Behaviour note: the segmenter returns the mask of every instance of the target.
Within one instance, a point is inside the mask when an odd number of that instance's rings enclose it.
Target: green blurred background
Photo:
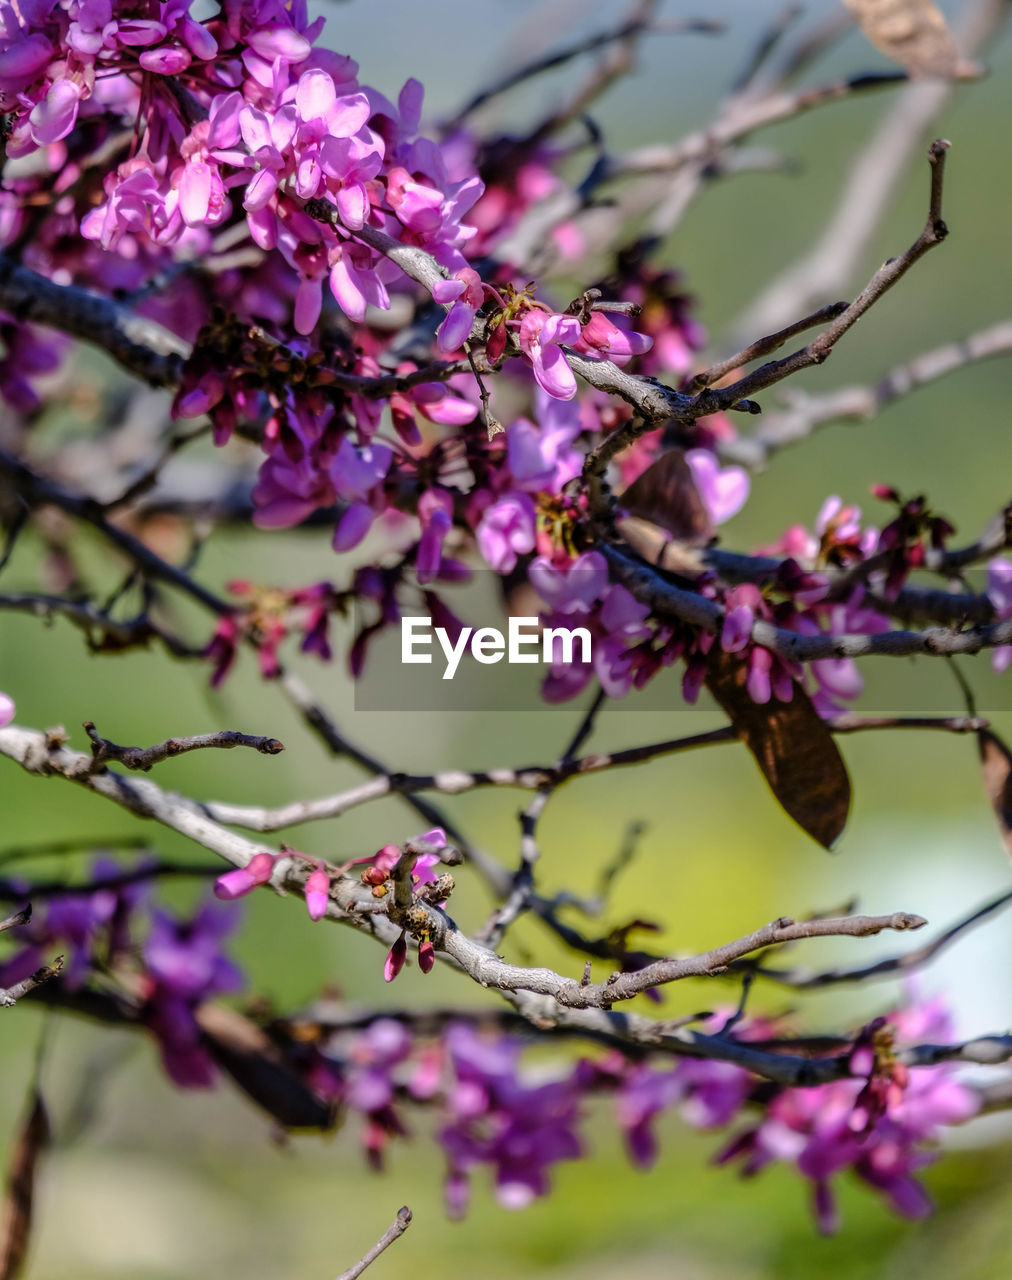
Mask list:
[[[370,1273],[392,1278],[439,1270],[454,1275],[758,1280],[762,1277],[1006,1277],[1012,1270],[1012,1154],[999,1121],[972,1124],[925,1178],[940,1205],[935,1219],[917,1226],[897,1221],[864,1189],[843,1187],[844,1230],[831,1242],[816,1237],[799,1178],[775,1167],[750,1184],[707,1164],[721,1137],[694,1133],[670,1115],[662,1122],[662,1159],[648,1176],[627,1165],[606,1107],[591,1119],[591,1158],[559,1169],[552,1198],[514,1216],[499,1208],[479,1174],[470,1216],[454,1225],[442,1217],[440,1158],[419,1115],[413,1141],[394,1147],[386,1177],[368,1174],[353,1133],[274,1145],[265,1119],[225,1086],[208,1096],[175,1092],[140,1039],[54,1019],[49,1026],[44,1077],[58,1139],[43,1174],[30,1278],[326,1277],[350,1265],[406,1201],[416,1212],[411,1232]],[[1008,865],[983,794],[973,741],[941,734],[851,735],[842,744],[856,789],[852,818],[835,857],[816,848],[779,812],[742,748],[720,747],[574,783],[555,796],[540,827],[542,888],[590,893],[633,819],[647,824],[634,865],[618,880],[603,926],[645,914],[664,925],[663,946],[673,951],[706,948],[777,916],[837,906],[856,894],[864,911],[919,911],[937,929],[1009,885]],[[204,669],[145,653],[92,657],[69,626],[0,615],[0,686],[16,696],[21,725],[66,724],[80,747],[86,718],[115,741],[144,743],[224,726],[282,737],[285,755],[197,754],[159,766],[158,781],[197,797],[266,804],[336,791],[361,776],[305,735],[280,695],[243,661],[218,695],[208,691]],[[778,458],[724,538],[731,547],[770,541],[791,522],[810,523],[826,493],[837,492],[882,522],[867,487],[880,480],[925,493],[971,539],[1009,498],[1008,364],[994,360],[905,398],[870,425],[831,428]],[[1006,317],[1009,307],[1011,43],[1004,38],[988,53],[989,79],[957,89],[934,132],[953,140],[945,211],[953,236],[852,332],[829,364],[797,381],[812,392],[873,379],[912,355]],[[665,256],[699,297],[699,315],[717,341],[762,284],[813,242],[845,183],[848,166],[893,99],[887,94],[843,103],[766,131],[757,139],[799,160],[797,175],[749,174],[715,184],[675,232]],[[426,83],[428,116],[436,120],[509,65],[617,18],[623,7],[609,2],[377,1],[328,5],[325,42],[360,59],[362,80],[394,96],[408,74]],[[358,1005],[482,999],[448,974],[407,971],[392,990],[382,983],[380,950],[349,931],[308,927],[300,907],[256,894],[234,951],[255,990],[296,1009],[329,983]],[[557,754],[581,709],[424,715],[356,712],[341,662],[328,669],[286,653],[355,740],[405,771],[535,763]],[[639,74],[598,104],[594,115],[615,147],[675,138],[707,119],[760,27],[780,6],[757,0],[702,6],[731,25],[720,39],[661,36],[644,46]],[[923,975],[922,990],[949,992],[961,1035],[1003,1030],[1010,1023],[1010,931],[1001,918],[968,937]],[[0,766],[2,848],[41,838],[138,835],[138,825],[101,800]],[[303,584],[336,572],[325,537],[317,534],[214,535],[200,558],[200,579],[218,591],[229,578]],[[295,845],[339,861],[411,834],[419,825],[404,805],[387,800],[330,823],[284,833]],[[715,711],[651,712],[648,699],[606,708],[589,747],[605,749],[700,731],[721,722]],[[864,1020],[900,994],[893,983],[802,999],[773,988],[755,991],[754,1009],[794,1008],[813,1032]],[[2,1133],[13,1132],[43,1019],[25,1004],[0,1020]],[[517,792],[479,792],[447,804],[481,845],[509,864],[517,857]],[[850,287],[911,240],[923,221],[927,173],[915,162]],[[892,954],[902,939],[811,943],[797,960],[817,966]],[[580,964],[524,921],[508,936],[507,955],[577,972]],[[528,120],[586,66],[508,98],[499,122]],[[982,663],[967,667],[998,730],[1012,737],[1008,683],[985,678]],[[714,980],[670,992],[668,1015],[735,1000],[731,985]],[[886,65],[852,34],[808,78]],[[964,710],[952,675],[936,663],[920,674],[934,710]],[[490,904],[465,870],[453,903],[464,927],[477,926]],[[35,587],[30,547],[4,573],[5,590]],[[166,855],[192,858],[200,852],[169,832],[143,832]],[[890,703],[891,673],[877,672],[872,710],[915,710]],[[82,555],[97,567],[102,557],[82,530]],[[192,902],[195,891],[174,886],[168,898]],[[668,17],[702,12],[672,1]]]

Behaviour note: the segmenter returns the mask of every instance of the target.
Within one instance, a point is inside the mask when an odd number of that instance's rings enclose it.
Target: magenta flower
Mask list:
[[[321,868],[317,868],[308,877],[305,887],[305,897],[309,916],[314,922],[323,918],[326,914],[329,902],[330,886],[330,879],[326,871]]]
[[[441,569],[443,541],[452,528],[453,516],[453,497],[446,489],[432,488],[425,491],[418,500],[418,514],[423,529],[416,556],[416,575],[419,583],[423,585],[435,579]]]
[[[987,593],[999,622],[1012,618],[1012,561],[999,558],[991,561],[988,566],[987,579]],[[1012,644],[996,647],[992,655],[992,663],[994,671],[1000,674],[1012,666]]]
[[[539,408],[540,427],[523,418],[519,419],[507,429],[507,460],[517,488],[531,493],[544,492],[558,494],[567,482],[579,474],[583,463],[583,455],[572,444],[582,429],[578,407],[541,395],[543,403]]]
[[[590,551],[582,554],[565,564],[558,566],[541,555],[532,561],[528,570],[528,579],[548,608],[559,613],[586,613],[601,596],[608,585],[607,563],[600,552]]]
[[[531,364],[537,382],[550,396],[565,400],[573,399],[577,388],[576,378],[566,360],[560,344],[574,345],[580,340],[581,330],[577,317],[546,312],[537,307],[526,312],[521,322],[518,341],[521,349]]]
[[[726,612],[720,640],[722,648],[727,652],[739,652],[746,647],[750,639],[757,608],[761,605],[761,594],[757,588],[751,584],[743,584],[730,591],[725,602]]]
[[[433,300],[442,305],[450,304],[446,317],[437,331],[436,340],[440,350],[448,353],[458,350],[469,335],[476,315],[484,300],[484,287],[478,273],[470,268],[461,268],[452,279],[437,281],[432,290]]]
[[[479,549],[490,567],[499,573],[510,573],[516,565],[518,555],[525,555],[534,550],[536,513],[532,499],[525,493],[511,491],[489,505],[485,510],[475,531]]]
[[[5,693],[0,692],[0,729],[13,721],[16,711],[16,707],[13,699]]]
[[[750,482],[747,474],[741,467],[729,467],[721,470],[714,455],[706,449],[691,449],[686,452],[685,459],[692,470],[694,481],[714,524],[718,525],[729,519],[743,507],[749,494]]]

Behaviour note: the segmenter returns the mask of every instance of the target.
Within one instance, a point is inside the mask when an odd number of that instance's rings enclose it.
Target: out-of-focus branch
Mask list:
[[[766,288],[736,323],[730,342],[740,346],[755,332],[776,329],[825,298],[848,290],[853,273],[916,149],[954,90],[950,80],[939,79],[910,85],[904,89],[852,167],[841,195],[833,204],[834,213],[811,250],[793,261],[787,270]],[[969,56],[994,35],[1007,19],[1008,7],[1004,0],[978,0],[964,9],[956,34],[961,51]]]
[[[133,312],[110,299],[73,285],[60,285],[0,254],[0,308],[22,319],[56,329],[102,349],[128,371],[153,386],[174,387],[178,384],[183,360],[189,355],[190,345],[162,325]]]
[[[672,33],[718,35],[725,31],[725,23],[718,21],[696,18],[659,22],[652,16],[657,4],[646,6],[637,5],[633,14],[613,28],[600,31],[555,51],[527,62],[474,95],[445,126],[448,131],[459,127],[465,119],[493,99],[546,72],[556,69],[577,58],[604,48],[609,45],[645,34],[665,32]]]
[[[705,732],[614,751],[597,752],[552,765],[533,765],[477,771],[447,770],[434,774],[381,773],[356,787],[314,800],[294,801],[274,809],[212,801],[204,802],[205,811],[218,822],[265,833],[304,823],[335,818],[356,807],[392,795],[408,795],[428,790],[451,796],[479,788],[498,787],[539,792],[557,787],[569,780],[696,749],[741,741],[731,725]],[[976,716],[932,717],[869,717],[846,713],[826,722],[834,733],[852,733],[870,730],[932,730],[961,734],[973,733],[987,726],[988,721]]]
[[[103,505],[94,499],[70,491],[55,482],[41,476],[7,450],[0,449],[0,476],[6,476],[24,502],[33,507],[52,505],[89,524],[118,549],[145,574],[183,591],[219,616],[231,612],[231,605],[197,582],[182,569],[164,560],[138,538],[114,524],[106,517]]]
[[[57,616],[65,618],[84,633],[89,648],[98,652],[119,651],[130,648],[147,646],[153,639],[159,640],[175,657],[200,657],[205,650],[188,646],[156,623],[146,614],[124,621],[116,620],[89,600],[76,600],[34,593],[0,593],[0,610],[24,613],[47,620]]]
[[[394,1220],[377,1242],[352,1266],[338,1276],[336,1280],[355,1280],[392,1244],[404,1234],[412,1220],[412,1211],[406,1204],[398,1211]]]
[[[805,438],[817,429],[834,422],[858,422],[868,420],[897,399],[964,366],[1012,352],[1012,321],[1001,321],[958,342],[946,344],[916,357],[893,369],[875,384],[848,387],[816,396],[790,390],[786,409],[765,414],[757,429],[734,440],[719,442],[718,451],[725,460],[754,469],[762,468],[776,452]],[[745,353],[714,366],[719,376],[739,366]],[[714,371],[708,370],[696,379],[710,378]]]

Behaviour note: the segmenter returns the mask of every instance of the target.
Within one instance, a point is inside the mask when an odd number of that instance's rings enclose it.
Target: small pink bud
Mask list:
[[[275,859],[273,855],[265,852],[254,855],[245,868],[238,868],[224,874],[216,880],[213,891],[215,896],[222,900],[231,900],[243,896],[268,880],[272,873]]]
[[[404,966],[407,953],[407,947],[405,934],[403,931],[391,948],[386,958],[383,971],[385,981],[390,982],[394,980]]]
[[[305,890],[305,896],[309,917],[314,921],[321,919],[326,913],[329,900],[330,880],[326,872],[320,868],[311,873],[306,883]]]
[[[429,938],[425,938],[419,945],[418,952],[418,964],[420,969],[423,973],[427,973],[431,971],[435,962],[435,953],[433,944]]]

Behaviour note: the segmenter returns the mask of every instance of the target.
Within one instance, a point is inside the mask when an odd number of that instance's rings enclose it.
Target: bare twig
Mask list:
[[[792,337],[809,329],[835,319],[845,311],[849,305],[845,300],[828,305],[772,334],[755,340],[742,350],[695,375],[689,386],[690,391],[697,391],[714,384],[724,377],[742,366],[777,350]]]
[[[31,918],[32,910],[30,903],[19,911],[0,921],[0,932],[4,932],[10,929],[20,927],[28,923]]]
[[[920,235],[902,255],[887,260],[874,274],[856,299],[814,339],[804,347],[779,361],[770,362],[719,391],[708,388],[699,393],[693,404],[693,413],[706,414],[733,407],[740,401],[828,358],[839,340],[887,291],[893,287],[922,256],[945,239],[948,229],[942,217],[942,197],[946,155],[951,143],[943,139],[935,139],[928,151],[931,178],[928,214]]]
[[[507,899],[493,913],[477,936],[485,945],[493,949],[498,946],[510,925],[529,908],[534,888],[534,867],[540,856],[536,833],[538,822],[561,778],[559,771],[565,769],[575,758],[577,752],[592,732],[596,718],[606,699],[605,691],[599,685],[572,738],[562,755],[556,770],[556,780],[539,786],[531,800],[519,815],[521,831],[521,860],[513,879]]]
[[[562,785],[569,780],[686,751],[740,741],[732,727],[726,726],[705,732],[609,752],[597,752],[552,765],[537,764],[480,771],[448,770],[433,774],[378,773],[375,778],[347,790],[314,800],[293,801],[276,809],[207,801],[204,810],[218,822],[241,826],[253,831],[268,832],[303,823],[336,818],[354,808],[391,795],[409,795],[428,790],[451,796],[475,789],[493,787],[538,791]],[[959,734],[973,733],[988,725],[981,717],[874,717],[847,713],[826,721],[834,733],[851,733],[872,730],[934,730]]]
[[[926,965],[960,936],[997,914],[1012,902],[1012,892],[1006,892],[993,899],[922,946],[904,954],[887,958],[867,965],[822,971],[770,968],[760,963],[740,962],[741,966],[758,975],[796,989],[813,989],[883,977],[892,977],[912,972]]]
[[[339,1275],[336,1280],[355,1280],[392,1244],[403,1235],[412,1220],[412,1211],[408,1206],[404,1206],[398,1211],[394,1220],[381,1237],[366,1253],[359,1261]]]
[[[231,612],[231,605],[195,581],[182,569],[164,560],[138,538],[113,524],[107,519],[102,505],[94,499],[71,492],[55,482],[41,476],[8,451],[0,449],[0,474],[9,477],[22,499],[30,506],[52,505],[91,525],[147,575],[179,589],[219,616]]]
[[[99,736],[93,722],[87,720],[83,725],[92,743],[93,762],[96,768],[104,766],[107,761],[115,761],[132,770],[148,771],[156,764],[174,756],[200,749],[230,749],[241,746],[250,748],[262,754],[275,755],[284,750],[283,744],[276,738],[249,735],[241,732],[224,730],[181,738],[171,738],[159,744],[146,748],[121,746]]]
[[[0,1007],[11,1007],[20,999],[57,976],[62,970],[64,961],[62,955],[56,957],[52,963],[41,967],[24,979],[7,988],[0,988]]]

